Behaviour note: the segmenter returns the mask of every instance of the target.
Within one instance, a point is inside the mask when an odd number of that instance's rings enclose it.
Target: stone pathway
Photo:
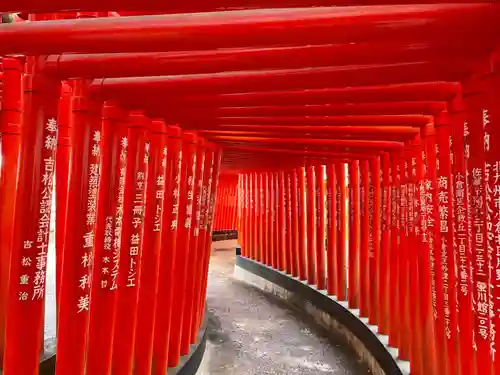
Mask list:
[[[289,307],[277,298],[232,278],[234,267],[234,251],[216,251],[211,260],[207,300],[208,306],[208,339],[206,353],[197,375],[263,375],[267,374],[280,375],[290,375],[294,374],[309,375],[332,374],[337,375],[370,374],[344,346],[334,338],[327,336],[325,331]]]

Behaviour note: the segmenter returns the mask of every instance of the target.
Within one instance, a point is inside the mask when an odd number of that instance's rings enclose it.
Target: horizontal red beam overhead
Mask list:
[[[189,51],[154,53],[78,54],[49,55],[44,68],[46,72],[56,75],[62,79],[77,78],[121,77],[213,73],[227,71],[279,68],[283,69],[340,65],[407,62],[434,59],[450,59],[457,63],[466,57],[469,58],[474,55],[486,54],[488,50],[478,42],[465,48],[464,44],[449,42],[432,44],[427,42],[419,43],[392,42],[356,43],[329,45],[315,45],[248,49],[243,48],[206,51]]]
[[[319,156],[315,157],[309,156],[292,156],[288,155],[286,159],[281,160],[271,164],[267,161],[263,159],[253,159],[253,163],[251,160],[222,160],[222,168],[226,171],[241,171],[248,172],[267,171],[289,169],[300,167],[309,164],[314,164],[330,162],[343,162],[347,163],[357,159],[345,157],[331,157]],[[267,158],[269,158],[270,154],[266,154]],[[273,154],[275,158],[278,154]]]
[[[276,138],[254,137],[222,136],[212,136],[208,139],[219,141],[251,142],[255,142],[268,144],[281,145],[285,144],[292,146],[298,145],[303,146],[337,146],[344,147],[369,148],[389,150],[392,149],[401,149],[404,143],[391,141],[378,141],[356,140],[323,139],[317,139],[307,138],[303,139],[289,138]]]
[[[235,72],[229,72],[213,74],[195,74],[191,75],[95,79],[91,87],[94,94],[106,99],[112,99],[140,97],[146,94],[163,96],[168,95],[186,95],[195,92],[200,95],[226,93],[236,93],[258,91],[271,91],[326,88],[337,87],[392,84],[406,82],[424,82],[440,80],[455,81],[465,77],[468,72],[448,62],[417,62],[413,63],[388,64],[355,66],[295,69]]]
[[[287,133],[285,137],[292,138],[310,138],[333,139],[371,140],[396,141],[404,141],[414,139],[416,132],[382,133],[374,131],[375,132],[355,133],[347,133],[345,132],[341,134],[323,133],[316,133],[312,134],[302,133]],[[259,132],[257,131],[253,132],[223,131],[201,131],[200,135],[208,137],[215,136],[225,136],[251,137],[253,136],[271,138],[279,138],[284,136],[285,134],[277,132],[267,132],[263,131]]]
[[[297,143],[285,144],[275,144],[268,142],[262,142],[252,141],[250,142],[242,140],[222,140],[214,137],[213,140],[221,147],[225,150],[226,148],[231,146],[238,147],[245,147],[249,146],[263,148],[276,147],[280,149],[310,151],[322,153],[326,152],[343,153],[363,153],[367,152],[373,155],[378,155],[382,152],[392,152],[397,151],[400,149],[368,148],[364,146],[338,145],[333,145],[301,144]],[[272,163],[272,160],[268,160],[269,163]]]
[[[254,117],[269,116],[327,116],[350,115],[371,115],[412,114],[435,115],[447,109],[447,103],[443,101],[437,101],[419,102],[392,102],[370,103],[340,103],[313,105],[279,106],[230,107],[210,108],[198,108],[194,107],[178,108],[170,108],[166,114],[170,118],[182,119],[197,118],[230,117],[239,117],[250,116]]]
[[[279,169],[286,169],[299,167],[305,164],[307,158],[299,156],[292,157],[288,155],[288,158],[278,159],[275,163],[271,164],[262,159],[254,158],[253,162],[250,160],[239,160],[235,161],[231,160],[222,160],[222,168],[225,170],[240,170],[251,171]]]
[[[396,38],[400,40],[449,40],[453,38],[461,38],[465,41],[475,42],[493,37],[500,26],[498,22],[498,7],[490,4],[433,4],[359,7],[327,7],[288,9],[250,10],[224,12],[145,16],[35,22],[24,22],[0,25],[0,54],[12,54],[43,55],[70,52],[92,53],[107,52],[139,52],[212,49],[229,47],[326,44],[381,40],[387,38]]]
[[[421,131],[417,128],[406,126],[285,126],[251,125],[223,125],[214,130],[201,130],[200,133],[212,134],[219,133],[228,133],[236,134],[242,132],[272,132],[284,134],[315,134],[319,133],[340,134],[344,133],[355,134],[370,134],[376,132],[380,134],[401,134],[414,135]]]
[[[201,106],[216,106],[220,107],[231,106],[288,106],[310,104],[322,105],[334,103],[339,104],[348,104],[370,102],[427,101],[450,101],[460,90],[460,84],[456,82],[423,82],[419,83],[395,84],[387,85],[299,90],[291,91],[251,92],[232,94],[224,94],[197,96],[186,95],[188,96],[177,95],[146,97],[134,96],[120,99],[123,105],[133,108],[142,108],[147,107],[162,112],[161,108],[167,108],[174,111],[179,108],[197,108]]]
[[[240,136],[245,135],[251,136],[253,135],[271,137],[281,137],[285,136],[290,137],[314,137],[316,138],[326,136],[335,138],[356,137],[360,137],[367,136],[368,139],[374,136],[386,137],[389,136],[398,136],[404,138],[413,137],[421,131],[418,128],[401,126],[397,127],[375,126],[362,126],[358,127],[346,126],[288,126],[284,129],[279,126],[274,126],[270,128],[266,126],[251,126],[249,127],[243,126],[239,128],[219,128],[212,130],[200,130],[199,134],[208,136],[213,135],[236,135]]]
[[[39,0],[5,0],[0,5],[0,13],[34,12],[47,13],[72,10],[91,11],[119,10],[121,15],[131,15],[139,13],[130,11],[153,12],[192,12],[246,8],[298,7],[340,5],[353,5],[353,0],[201,0],[179,1],[151,0],[143,0],[139,2],[136,0],[46,0],[42,2]],[[363,4],[369,5],[382,4],[394,4],[411,3],[406,1],[390,0],[358,0],[354,2],[356,5]],[[480,0],[445,0],[441,2],[450,2],[454,3],[467,2],[487,2]],[[429,0],[420,0],[419,3],[432,3],[435,1]],[[120,11],[125,9],[127,12]]]
[[[277,153],[285,155],[304,155],[314,157],[341,157],[359,159],[370,158],[377,153],[369,152],[360,153],[342,152],[320,151],[294,149],[294,150],[278,148],[269,148],[246,146],[227,146],[224,150],[224,154],[228,157],[235,152],[239,155],[246,152],[250,156],[254,156],[261,153]]]
[[[234,149],[227,147],[224,152],[224,157],[222,162],[224,169],[249,171],[251,170],[298,167],[311,163],[322,163],[334,161],[343,162],[349,162],[353,160],[372,159],[378,153],[338,153],[325,151],[323,152],[313,152],[309,153],[302,150],[286,150],[280,149],[250,148],[256,151],[242,155],[240,153],[245,151],[246,147],[239,148],[235,147]]]
[[[275,116],[263,117],[232,117],[218,118],[215,122],[211,123],[207,122],[203,123],[190,123],[182,124],[191,127],[200,127],[204,129],[208,128],[211,124],[212,126],[227,125],[266,125],[273,126],[286,125],[291,126],[298,125],[315,126],[357,125],[366,126],[370,125],[391,126],[423,126],[433,121],[432,116],[414,115],[354,115],[350,116],[338,116],[282,117]]]

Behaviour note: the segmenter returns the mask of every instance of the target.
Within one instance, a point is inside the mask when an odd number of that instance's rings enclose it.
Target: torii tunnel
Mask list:
[[[383,357],[397,366],[374,373],[401,374],[405,362],[413,375],[500,375],[497,327],[500,323],[500,122],[500,4],[475,0],[438,3],[428,0],[415,4],[393,0],[183,0],[4,0],[0,1],[1,142],[0,213],[0,373],[4,375],[161,375],[173,372],[203,339],[211,245],[215,235],[238,231],[238,262],[302,286],[341,308],[350,318],[335,316],[349,332],[349,324],[362,324],[364,328],[350,332],[368,351],[376,346],[375,362]],[[44,331],[52,233],[54,238],[57,332],[53,356],[49,356]]]

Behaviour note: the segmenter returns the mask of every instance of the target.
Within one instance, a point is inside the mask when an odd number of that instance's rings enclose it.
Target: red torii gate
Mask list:
[[[360,309],[411,363],[414,374],[486,374],[498,366],[494,356],[496,313],[496,250],[498,162],[496,156],[497,58],[489,56],[498,41],[498,6],[490,4],[431,5],[351,7],[255,11],[18,23],[0,26],[1,54],[38,55],[27,59],[23,77],[25,96],[21,102],[21,64],[15,58],[2,58],[2,164],[1,187],[2,268],[0,287],[7,328],[4,374],[36,374],[40,350],[47,237],[54,167],[59,212],[56,227],[60,277],[57,374],[106,373],[130,374],[134,362],[137,372],[148,374],[155,359],[155,373],[164,373],[195,340],[202,312],[208,260],[208,247],[221,151],[198,137],[203,136],[228,148],[223,170],[238,172],[239,220],[244,255],[299,277]],[[98,279],[111,238],[115,269],[107,282],[122,286],[118,296],[100,297]],[[0,11],[39,11],[82,10],[78,5],[50,3],[43,10],[27,2],[0,6]],[[136,6],[122,2],[83,5],[92,10],[132,9]],[[169,317],[154,330],[146,317],[156,310]],[[154,289],[168,301],[180,299],[179,310],[166,303],[154,308]],[[142,249],[143,288],[131,289],[140,267]],[[164,12],[166,6],[151,1],[141,7]],[[95,308],[77,291],[91,289]],[[165,124],[161,117],[185,129],[200,130],[198,135]],[[235,180],[225,176],[225,187],[235,193]],[[349,132],[350,139],[327,139],[342,131]],[[187,253],[200,255],[198,262],[187,265]],[[87,269],[92,255],[94,263],[92,287]],[[346,295],[346,252],[350,269],[349,287]],[[276,161],[254,155],[280,153]],[[44,56],[68,52],[105,54]],[[329,58],[322,54],[328,50],[345,53]],[[158,50],[180,50],[189,52],[149,53]],[[58,82],[72,77],[70,88]],[[182,258],[167,256],[167,247]],[[136,330],[137,313],[144,327]],[[349,213],[344,203],[349,199],[353,204]],[[322,108],[307,108],[311,104],[327,104]],[[32,283],[32,294],[21,288]],[[419,54],[410,48],[420,42]],[[85,332],[90,323],[88,349]],[[326,260],[322,250],[327,236]],[[36,274],[21,273],[22,266]],[[104,68],[91,68],[99,60]],[[185,275],[199,275],[195,282]],[[56,134],[56,118],[61,130]]]

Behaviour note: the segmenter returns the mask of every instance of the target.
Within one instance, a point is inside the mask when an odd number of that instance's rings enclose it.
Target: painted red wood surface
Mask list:
[[[324,166],[320,164],[315,166],[315,186],[316,222],[316,257],[315,261],[316,267],[316,287],[321,290],[326,288],[325,263],[325,212],[326,186],[325,181]]]
[[[192,349],[204,320],[213,231],[236,231],[243,256],[300,279],[357,309],[398,350],[399,360],[409,360],[413,375],[499,375],[498,354],[500,235],[499,141],[499,6],[495,3],[375,4],[300,0],[250,1],[246,6],[276,8],[218,11],[242,7],[240,0],[194,1],[181,5],[149,0],[139,6],[130,1],[5,0],[0,6],[0,13],[17,12],[0,26],[1,141],[0,192],[0,353],[4,375],[37,375],[44,343],[45,297],[52,271],[46,266],[52,250],[55,255],[55,286],[57,333],[56,374],[164,374]],[[51,220],[53,187],[56,191],[55,228]],[[137,14],[137,7],[159,14]],[[55,250],[48,237],[55,230]]]
[[[315,170],[314,166],[308,166],[306,170],[306,199],[307,221],[307,277],[308,283],[312,285],[316,284],[316,263],[315,259],[317,250],[316,233],[316,212],[317,208],[316,205],[315,176]]]
[[[22,63],[16,59],[4,58],[2,62],[2,117],[0,125],[0,131],[2,135],[1,147],[2,157],[0,187],[0,199],[2,203],[0,207],[0,354],[2,361],[5,345],[5,337],[7,304],[9,296],[9,269],[11,249],[13,238],[17,184],[17,176],[19,164],[19,154],[22,113]],[[64,232],[63,228],[59,233],[59,240],[58,247],[60,250],[60,240]],[[60,219],[59,222],[65,223],[65,219]]]

